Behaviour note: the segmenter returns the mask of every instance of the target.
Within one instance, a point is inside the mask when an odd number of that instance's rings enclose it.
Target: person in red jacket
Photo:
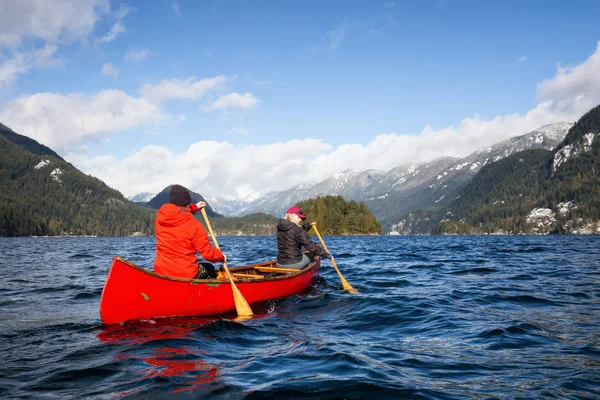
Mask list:
[[[156,273],[174,277],[202,279],[215,278],[216,274],[215,268],[212,264],[199,261],[195,254],[198,253],[208,262],[224,262],[226,258],[219,249],[213,247],[204,228],[199,221],[194,218],[193,213],[206,206],[206,202],[191,203],[191,197],[188,189],[180,185],[173,185],[170,190],[168,203],[161,206],[157,213],[155,221],[156,247],[156,257],[154,263],[154,269]]]

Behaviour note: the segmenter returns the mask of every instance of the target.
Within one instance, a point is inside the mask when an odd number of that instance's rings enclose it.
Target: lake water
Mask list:
[[[310,292],[254,307],[257,317],[238,323],[228,317],[172,319],[103,327],[100,320],[97,306],[113,255],[120,255],[144,267],[151,267],[154,255],[154,238],[0,238],[0,398],[267,398],[302,398],[529,399],[551,398],[568,399],[600,398],[600,236],[504,236],[398,237],[324,237],[344,276],[361,294],[352,295],[342,291],[340,280],[328,260],[322,262],[322,278]],[[232,267],[275,258],[275,237],[220,237],[219,241]]]

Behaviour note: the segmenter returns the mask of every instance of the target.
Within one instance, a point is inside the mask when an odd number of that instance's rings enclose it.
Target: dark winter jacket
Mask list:
[[[298,263],[302,258],[302,245],[307,250],[318,256],[326,254],[326,251],[312,242],[306,230],[310,230],[310,224],[306,224],[304,228],[284,219],[280,219],[277,228],[277,238],[278,250],[277,263],[284,265]]]

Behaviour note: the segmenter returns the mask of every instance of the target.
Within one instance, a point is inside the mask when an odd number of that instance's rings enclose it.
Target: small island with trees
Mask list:
[[[320,233],[324,235],[379,235],[382,231],[381,225],[373,215],[364,202],[357,203],[355,200],[346,201],[342,196],[320,196],[315,199],[310,199],[302,201],[297,204],[303,211],[310,222],[315,221]]]

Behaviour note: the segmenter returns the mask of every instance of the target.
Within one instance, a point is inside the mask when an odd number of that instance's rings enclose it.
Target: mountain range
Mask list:
[[[485,166],[493,163],[524,150],[533,149],[543,149],[550,150],[554,148],[562,141],[573,124],[569,123],[558,123],[550,125],[546,125],[526,134],[505,139],[487,148],[478,150],[466,157],[457,160],[441,170],[433,177],[417,186],[408,189],[384,193],[376,197],[366,199],[367,204],[374,214],[382,223],[386,231],[391,233],[398,232],[394,225],[405,218],[406,214],[419,209],[445,207],[453,201],[464,186]]]
[[[303,200],[326,196],[340,196],[368,208],[382,225],[384,233],[397,234],[462,233],[596,233],[600,212],[599,144],[600,106],[592,110],[574,124],[558,123],[544,126],[521,136],[510,137],[462,158],[443,157],[427,162],[404,164],[387,171],[375,170],[348,170],[339,172],[320,182],[306,182],[284,191],[268,193],[251,202],[235,201],[192,193],[192,201],[207,200],[207,212],[227,234],[272,234],[278,216],[282,216],[286,208]],[[85,234],[100,235],[152,234],[155,210],[168,201],[169,185],[156,195],[141,193],[128,201],[118,192],[97,179],[79,171],[51,149],[0,124],[0,180],[3,190],[0,194],[0,236]]]
[[[522,151],[482,168],[447,207],[427,216],[433,226],[432,233],[451,233],[488,234],[492,233],[533,234],[559,233],[600,234],[600,106],[597,106],[579,119],[558,146],[550,150],[539,149]],[[412,221],[417,227],[425,218],[417,218]]]
[[[207,200],[217,212],[229,216],[240,216],[259,212],[279,216],[283,215],[286,208],[303,200],[328,195],[340,195],[347,199],[365,202],[383,226],[384,232],[398,233],[398,223],[405,220],[407,214],[420,209],[445,207],[455,199],[459,191],[485,166],[521,151],[529,149],[553,149],[562,141],[573,124],[562,122],[543,126],[529,133],[504,139],[493,145],[475,152],[463,158],[442,157],[428,162],[403,164],[386,171],[370,169],[366,170],[348,170],[339,172],[320,182],[305,182],[284,191],[270,192],[251,202],[246,202],[207,196]]]

